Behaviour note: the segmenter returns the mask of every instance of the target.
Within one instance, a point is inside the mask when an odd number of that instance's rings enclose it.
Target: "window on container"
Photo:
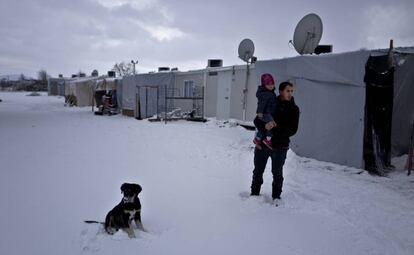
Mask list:
[[[190,80],[186,80],[188,81],[184,81],[184,97],[192,97],[194,93],[194,81]]]

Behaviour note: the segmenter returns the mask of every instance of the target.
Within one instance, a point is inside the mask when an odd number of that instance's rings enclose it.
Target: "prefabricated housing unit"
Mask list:
[[[158,72],[156,73],[149,73],[133,75],[124,77],[122,83],[122,114],[140,119],[152,117],[158,113],[161,109],[165,109],[166,106],[164,98],[166,93],[171,93],[174,89],[174,72]],[[167,105],[168,110],[171,106]]]
[[[257,89],[257,84],[254,64],[249,66],[249,75],[246,74],[248,70],[246,65],[235,65],[235,66],[212,68],[208,68],[206,72],[205,93],[205,113],[206,117],[215,117],[220,120],[234,119],[240,122],[253,121],[256,111],[257,102],[255,94]],[[248,75],[248,82],[246,85],[246,79]]]

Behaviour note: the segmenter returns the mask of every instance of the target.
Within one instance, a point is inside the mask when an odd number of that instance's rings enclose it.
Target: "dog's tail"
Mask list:
[[[93,223],[100,224],[106,224],[104,222],[100,222],[92,220],[86,220],[83,222],[90,224],[95,224]]]

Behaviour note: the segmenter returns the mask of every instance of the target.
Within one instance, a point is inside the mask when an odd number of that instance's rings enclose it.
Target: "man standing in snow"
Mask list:
[[[279,95],[277,99],[276,107],[272,113],[273,121],[264,124],[263,122],[255,120],[255,125],[264,125],[267,130],[271,130],[273,134],[272,139],[273,150],[263,145],[261,149],[256,147],[254,154],[254,164],[253,177],[251,187],[251,196],[256,196],[260,195],[260,189],[263,182],[263,175],[269,156],[272,161],[272,172],[273,176],[272,191],[272,199],[280,199],[282,191],[283,179],[283,168],[285,161],[287,152],[289,148],[290,138],[292,136],[297,132],[299,120],[299,109],[294,100],[293,96],[293,84],[289,82],[282,82],[279,86]]]

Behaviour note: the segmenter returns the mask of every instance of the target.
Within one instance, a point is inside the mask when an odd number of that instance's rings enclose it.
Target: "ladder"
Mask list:
[[[413,170],[414,152],[414,123],[413,121],[412,127],[410,140],[410,144],[409,151],[406,164],[407,175],[410,175],[412,170]]]

